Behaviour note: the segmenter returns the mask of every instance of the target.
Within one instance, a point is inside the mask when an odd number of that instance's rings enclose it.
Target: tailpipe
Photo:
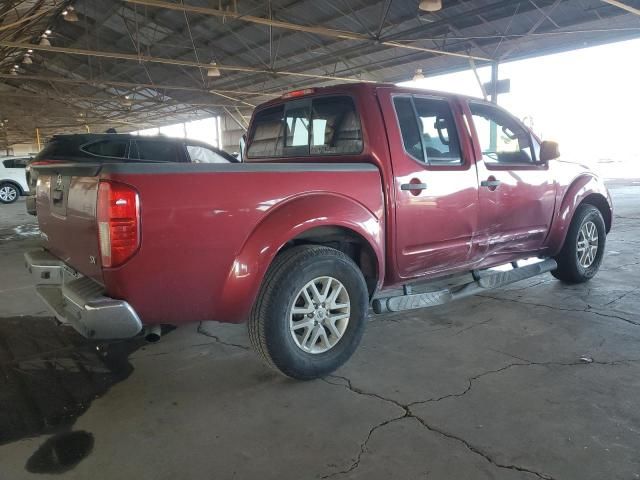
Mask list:
[[[144,337],[147,342],[152,343],[159,341],[162,334],[161,325],[152,325],[145,327]]]

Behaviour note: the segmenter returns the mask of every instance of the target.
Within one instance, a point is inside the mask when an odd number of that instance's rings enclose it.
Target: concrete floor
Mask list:
[[[640,471],[640,237],[640,186],[614,185],[612,192],[617,210],[601,273],[587,285],[565,286],[547,275],[440,308],[373,318],[358,351],[348,364],[327,379],[302,383],[283,378],[265,368],[249,348],[244,327],[208,323],[177,329],[156,345],[120,344],[99,351],[66,329],[57,328],[31,290],[30,280],[22,268],[22,251],[38,244],[33,217],[21,215],[24,203],[0,207],[0,393],[0,478],[13,480],[58,473],[58,478],[216,479],[247,478],[274,479],[354,478],[379,479],[640,479]]]

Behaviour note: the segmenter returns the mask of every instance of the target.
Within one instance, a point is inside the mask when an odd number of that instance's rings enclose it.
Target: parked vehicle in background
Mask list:
[[[10,157],[10,158],[0,158],[0,203],[7,204],[15,202],[21,196],[28,195],[30,190],[25,173],[26,166],[32,157]]]
[[[207,143],[188,139],[166,137],[161,135],[155,136],[142,136],[127,134],[81,134],[55,135],[27,167],[27,181],[34,193],[37,182],[37,171],[33,169],[33,165],[42,165],[73,162],[108,163],[127,161],[138,161],[192,163],[237,163],[237,159],[231,155]],[[30,214],[36,215],[35,196],[27,198],[27,209]]]
[[[292,92],[256,108],[249,127],[244,162],[237,165],[132,163],[38,166],[37,217],[44,237],[44,250],[26,253],[26,262],[38,285],[36,289],[61,322],[69,324],[89,338],[127,338],[145,331],[157,338],[159,325],[211,320],[235,323],[248,321],[251,343],[268,365],[293,378],[306,379],[326,375],[347,361],[361,341],[370,305],[376,314],[434,306],[549,271],[564,283],[586,282],[599,270],[612,220],[611,200],[603,182],[585,166],[560,160],[557,143],[540,141],[520,121],[498,106],[473,98],[388,85],[354,84]]]

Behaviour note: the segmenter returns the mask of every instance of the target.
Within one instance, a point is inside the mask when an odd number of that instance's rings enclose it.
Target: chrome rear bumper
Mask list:
[[[126,302],[105,296],[103,287],[91,279],[75,272],[56,257],[44,250],[36,250],[25,253],[26,267],[36,282],[36,291],[61,323],[70,325],[88,339],[120,339],[133,337],[141,331],[142,323],[133,308]]]

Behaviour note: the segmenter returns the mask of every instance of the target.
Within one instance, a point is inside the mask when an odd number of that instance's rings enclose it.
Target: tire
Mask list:
[[[7,182],[0,184],[0,203],[6,204],[10,204],[16,202],[20,195],[20,191],[14,184]]]
[[[591,204],[581,204],[577,208],[570,225],[563,247],[555,259],[558,265],[558,269],[551,272],[554,277],[564,282],[573,284],[586,282],[595,276],[600,267],[604,254],[606,239],[606,230],[604,220],[599,210]],[[585,236],[590,230],[597,234],[594,245],[594,237],[589,235]],[[590,255],[584,256],[586,249],[592,251]]]
[[[249,336],[253,347],[267,365],[286,376],[301,380],[308,380],[324,376],[334,371],[349,359],[357,347],[364,332],[369,300],[365,279],[357,265],[345,254],[337,250],[322,246],[305,245],[291,248],[278,255],[268,270],[248,323]],[[320,296],[315,296],[314,286]]]

